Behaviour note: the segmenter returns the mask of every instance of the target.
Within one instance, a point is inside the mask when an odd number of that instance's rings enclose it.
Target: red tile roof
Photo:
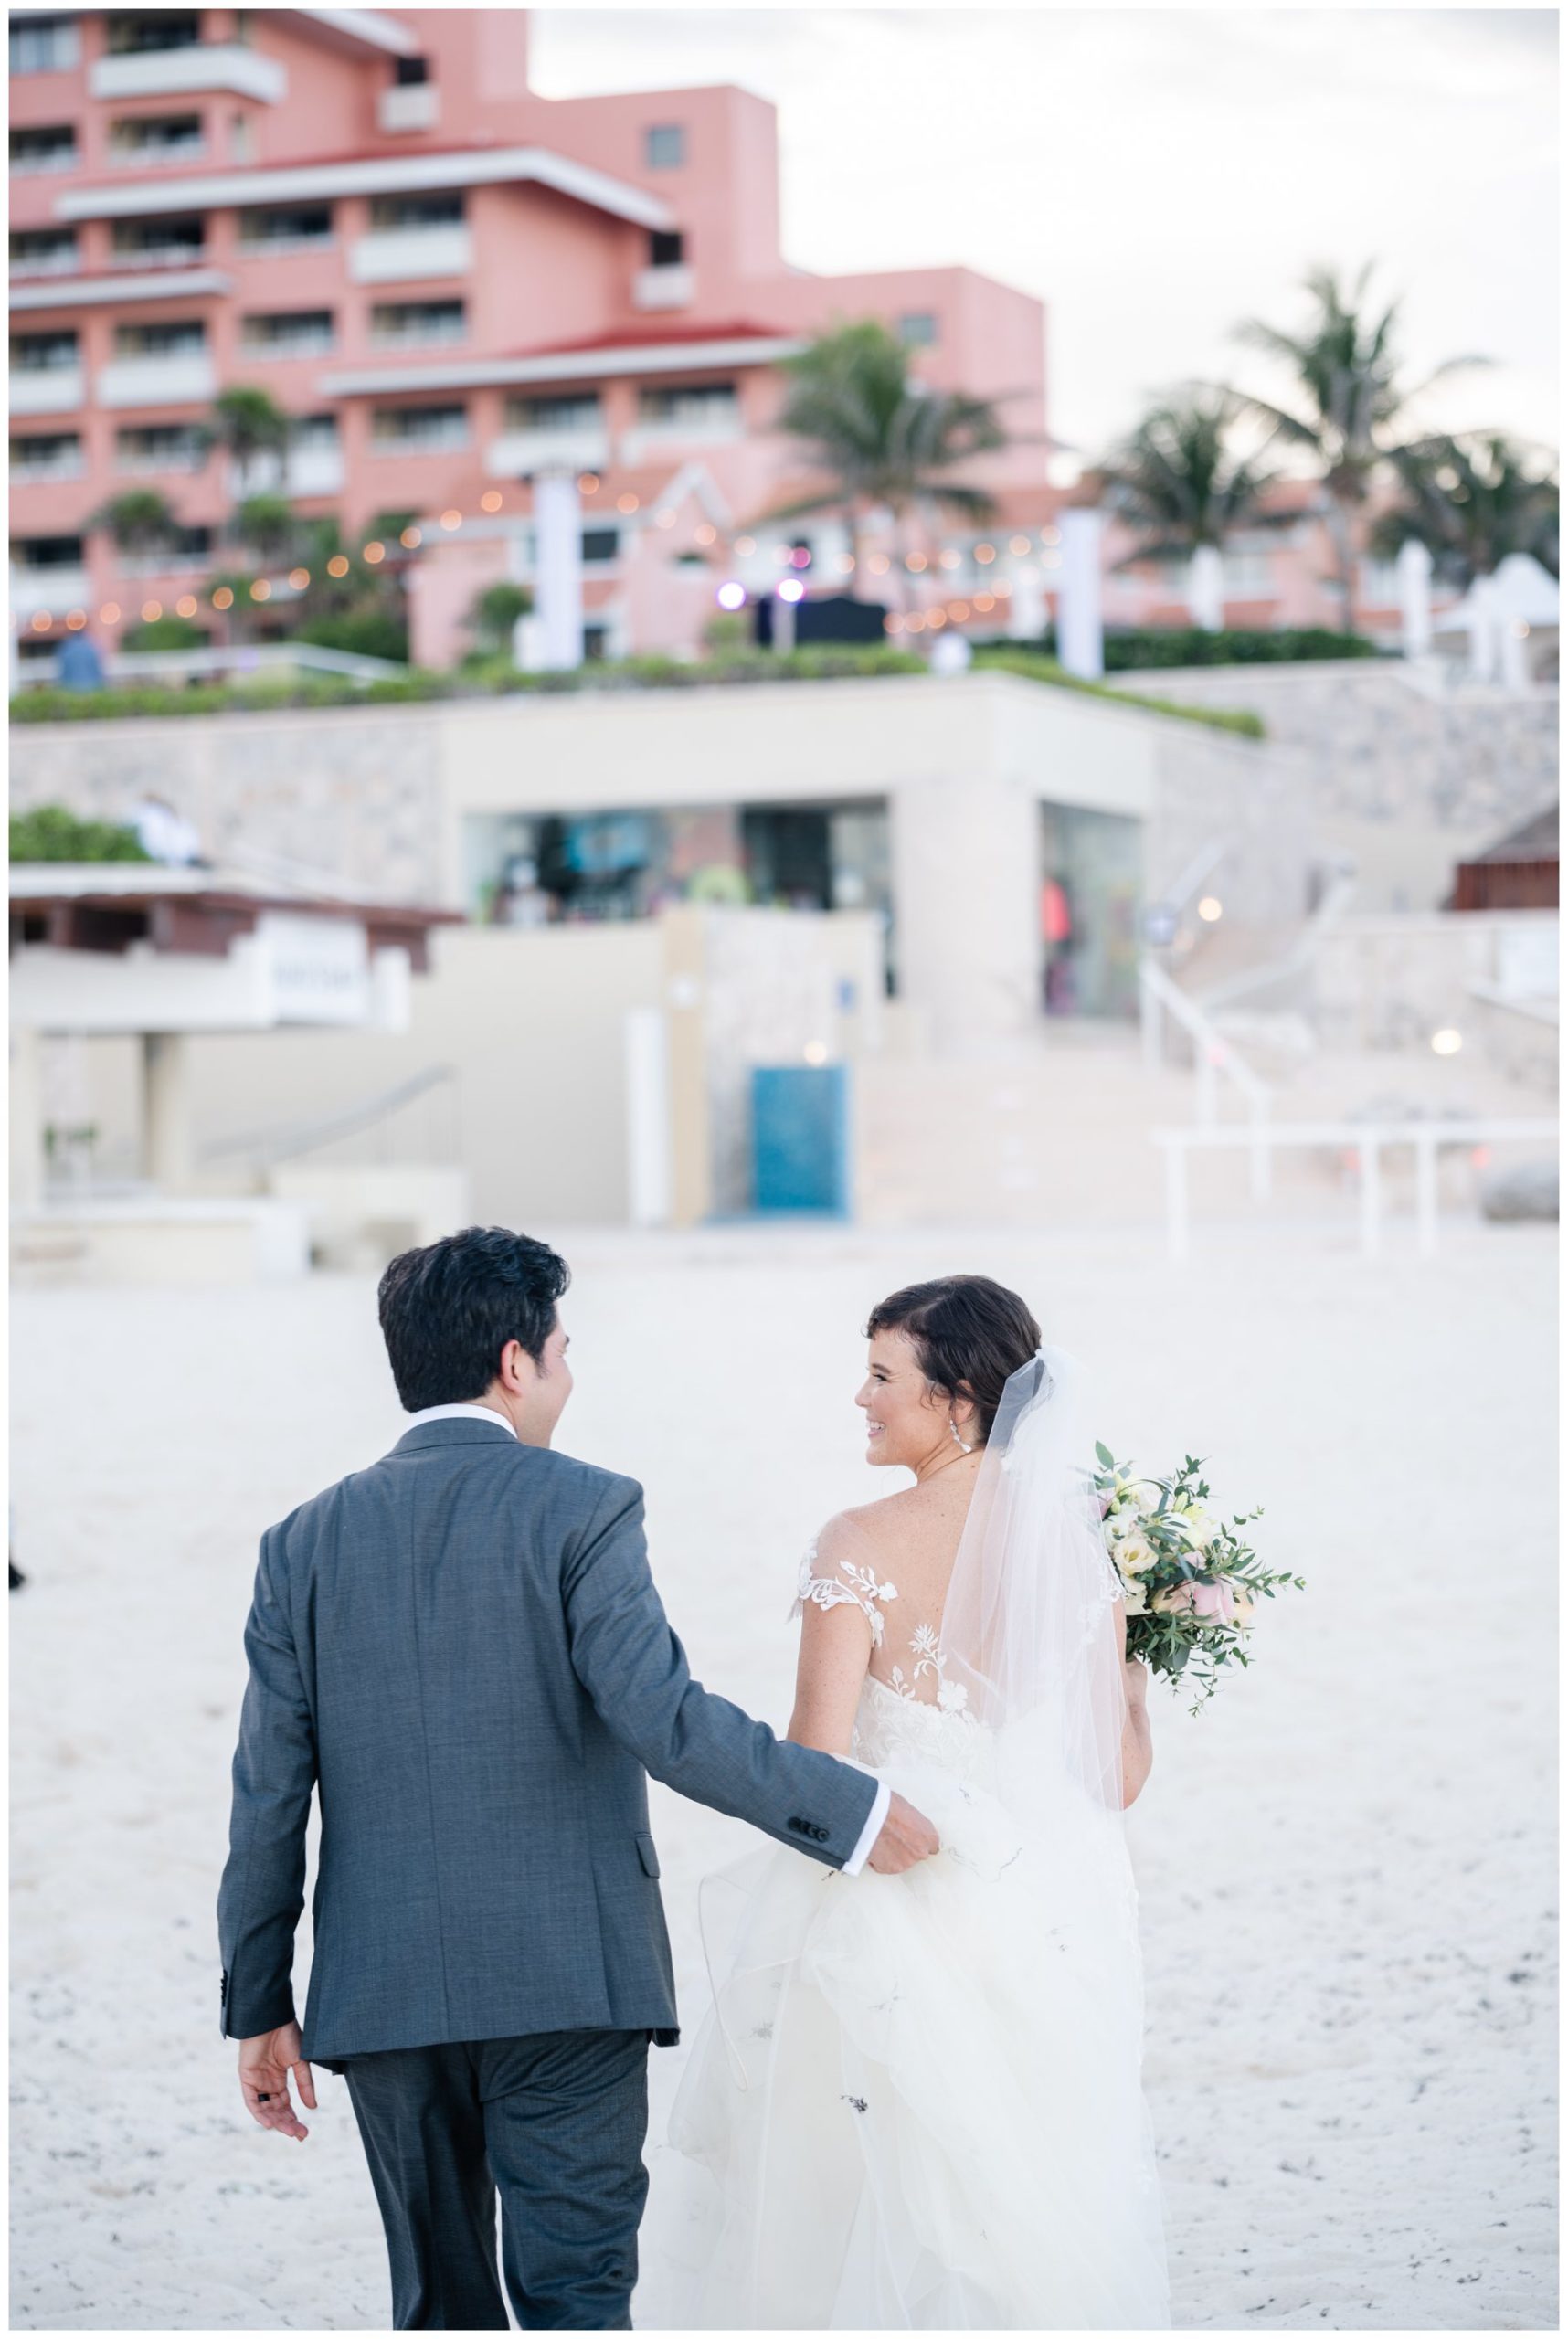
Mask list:
[[[723,341],[768,340],[796,337],[790,328],[748,322],[726,322],[705,323],[659,322],[609,330],[587,338],[535,345],[505,353],[511,357],[523,358],[582,354],[599,350]]]

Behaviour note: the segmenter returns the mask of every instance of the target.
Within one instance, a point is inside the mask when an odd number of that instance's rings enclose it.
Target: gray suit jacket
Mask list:
[[[876,1795],[874,1780],[832,1757],[792,1745],[694,1681],[648,1571],[641,1488],[634,1481],[515,1441],[499,1425],[453,1418],[414,1426],[382,1461],[319,1494],[263,1536],[246,1643],[250,1668],[234,1765],[231,1842],[218,1902],[223,2035],[253,2037],[295,2017],[291,1976],[313,1786],[319,1792],[322,1828],[304,2055],[322,2063],[387,2048],[577,2028],[642,2028],[673,2043],[677,2019],[644,1773],[837,1868],[852,1854]]]

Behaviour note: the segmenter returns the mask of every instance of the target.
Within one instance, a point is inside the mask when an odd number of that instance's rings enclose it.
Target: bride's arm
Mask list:
[[[853,1723],[872,1646],[871,1625],[862,1608],[849,1601],[824,1607],[807,1601],[803,1608],[794,1707],[787,1736],[793,1742],[845,1757],[852,1753]]]
[[[1132,1805],[1147,1782],[1152,1767],[1153,1754],[1150,1727],[1147,1708],[1148,1669],[1139,1659],[1128,1659],[1126,1653],[1126,1603],[1117,1601],[1118,1635],[1128,1709],[1122,1740],[1123,1808]]]

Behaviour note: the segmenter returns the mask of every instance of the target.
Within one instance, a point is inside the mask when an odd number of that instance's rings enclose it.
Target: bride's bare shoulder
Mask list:
[[[901,1488],[883,1498],[837,1512],[826,1524],[819,1538],[819,1544],[836,1542],[845,1547],[856,1540],[884,1547],[897,1540],[912,1512],[912,1503],[919,1488]]]

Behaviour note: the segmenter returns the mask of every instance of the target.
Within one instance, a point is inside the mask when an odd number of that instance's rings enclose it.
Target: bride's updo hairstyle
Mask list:
[[[976,1444],[988,1442],[1006,1381],[1034,1356],[1041,1343],[1041,1329],[1024,1302],[1015,1294],[984,1275],[956,1275],[912,1286],[893,1294],[874,1309],[864,1329],[867,1339],[895,1329],[907,1337],[930,1383],[950,1401],[968,1396],[976,1405]]]

